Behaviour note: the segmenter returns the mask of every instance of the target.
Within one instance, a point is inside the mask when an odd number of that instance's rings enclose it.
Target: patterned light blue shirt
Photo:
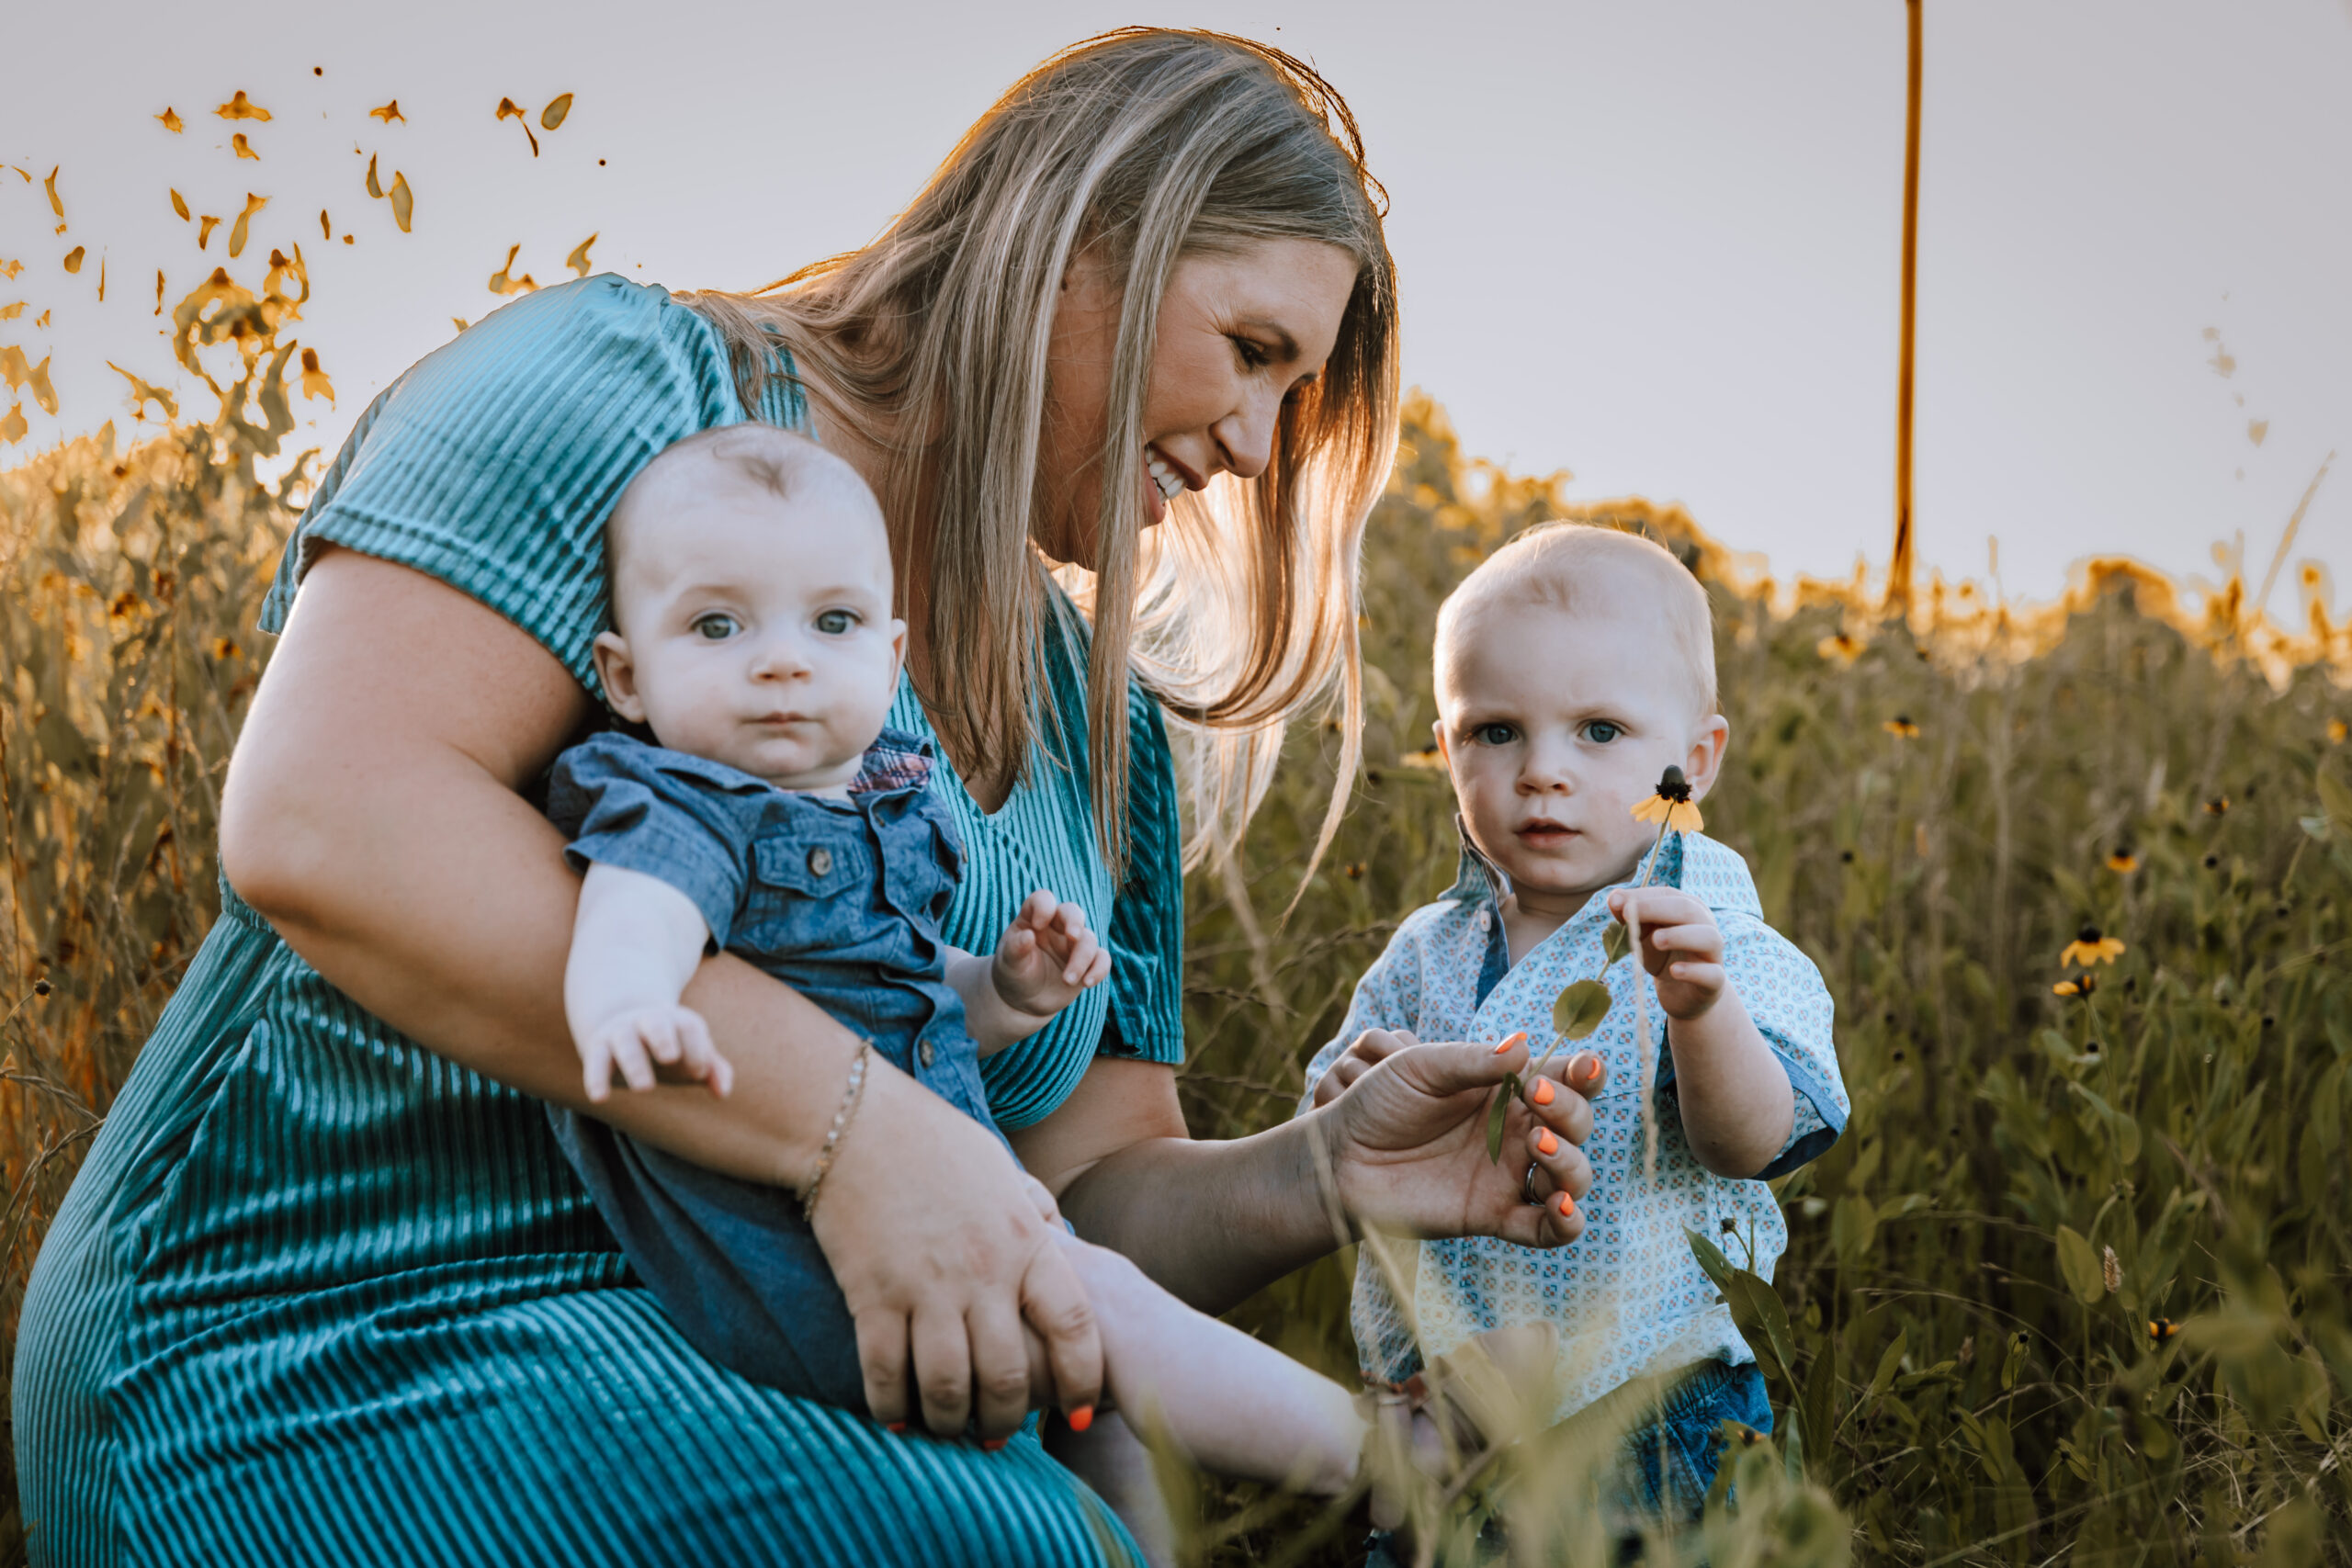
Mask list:
[[[1523,1029],[1537,1056],[1555,1042],[1552,1004],[1567,984],[1601,976],[1613,1002],[1598,1032],[1573,1048],[1598,1052],[1610,1070],[1586,1147],[1596,1176],[1581,1208],[1587,1229],[1575,1244],[1546,1252],[1482,1236],[1391,1247],[1409,1277],[1409,1304],[1393,1291],[1368,1247],[1360,1256],[1351,1319],[1366,1374],[1398,1381],[1486,1328],[1546,1319],[1562,1330],[1562,1394],[1555,1418],[1564,1418],[1631,1379],[1712,1358],[1736,1363],[1754,1359],[1688,1247],[1685,1228],[1711,1236],[1768,1280],[1786,1241],[1786,1224],[1765,1179],[1790,1172],[1825,1151],[1843,1131],[1849,1109],[1832,1041],[1833,1003],[1814,964],[1765,922],[1747,864],[1736,852],[1697,834],[1668,834],[1652,883],[1679,888],[1708,904],[1724,937],[1726,973],[1794,1087],[1794,1125],[1788,1143],[1758,1179],[1729,1179],[1705,1170],[1682,1134],[1664,1015],[1648,976],[1630,955],[1607,966],[1602,937],[1611,922],[1605,890],[1514,964],[1501,931],[1502,875],[1464,840],[1461,878],[1442,898],[1410,914],[1359,985],[1340,1032],[1308,1065],[1307,1089],[1364,1029],[1408,1030],[1423,1040],[1496,1040]],[[1656,1180],[1645,1176],[1642,1055],[1635,1031],[1634,987],[1639,985],[1657,1050]]]

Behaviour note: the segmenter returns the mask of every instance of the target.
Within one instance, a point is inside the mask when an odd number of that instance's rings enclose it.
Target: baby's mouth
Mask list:
[[[1546,846],[1555,846],[1565,842],[1576,836],[1577,831],[1563,824],[1546,819],[1535,819],[1521,825],[1514,831],[1521,840]]]

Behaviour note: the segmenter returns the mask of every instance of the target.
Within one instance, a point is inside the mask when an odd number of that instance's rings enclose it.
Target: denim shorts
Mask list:
[[[1669,1517],[1678,1524],[1697,1522],[1724,1449],[1719,1427],[1727,1420],[1766,1435],[1772,1430],[1772,1416],[1761,1373],[1754,1362],[1733,1364],[1708,1359],[1689,1368],[1665,1394],[1657,1418],[1627,1436],[1616,1483],[1617,1504],[1630,1528]]]

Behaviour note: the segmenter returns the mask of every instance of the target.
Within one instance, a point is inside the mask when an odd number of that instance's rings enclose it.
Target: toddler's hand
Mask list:
[[[706,1083],[715,1095],[723,1097],[731,1089],[731,1065],[716,1051],[704,1020],[693,1010],[675,1004],[629,1009],[613,1016],[578,1042],[588,1098],[594,1103],[607,1099],[616,1069],[631,1090],[650,1089],[656,1083],[656,1064],[677,1069],[673,1075]]]
[[[1620,889],[1608,896],[1611,914],[1625,922],[1629,905],[1637,908],[1642,926],[1641,960],[1655,982],[1659,1003],[1669,1018],[1687,1021],[1701,1017],[1715,1006],[1728,989],[1723,937],[1707,905],[1690,895],[1670,888]]]
[[[1333,1061],[1316,1083],[1311,1104],[1318,1108],[1335,1100],[1358,1078],[1393,1053],[1419,1043],[1417,1036],[1408,1031],[1366,1030]]]
[[[1084,911],[1078,904],[1059,901],[1049,892],[1040,891],[1030,895],[998,944],[990,971],[994,987],[1006,1005],[1031,1017],[1046,1018],[1057,1014],[1084,990],[1101,983],[1109,974],[1111,956],[1088,928]]]

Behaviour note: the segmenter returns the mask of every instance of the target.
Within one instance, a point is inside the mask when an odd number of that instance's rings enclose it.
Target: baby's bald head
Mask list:
[[[1674,555],[1646,537],[1596,525],[1559,523],[1532,528],[1507,542],[1467,577],[1440,608],[1435,643],[1438,697],[1442,706],[1449,705],[1457,654],[1473,631],[1483,632],[1517,610],[1549,609],[1584,619],[1633,621],[1658,637],[1659,651],[1677,661],[1693,720],[1714,715],[1717,704],[1711,609],[1703,588]]]

